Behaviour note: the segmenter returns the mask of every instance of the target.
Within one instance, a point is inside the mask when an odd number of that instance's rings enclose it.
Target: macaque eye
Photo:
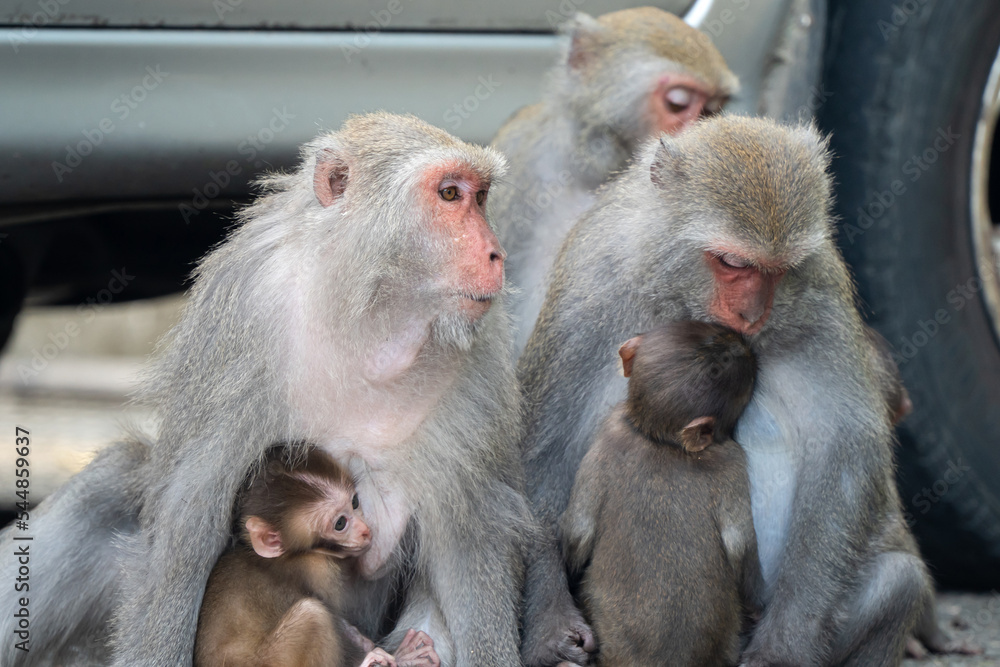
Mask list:
[[[442,198],[447,201],[451,201],[457,198],[459,194],[457,187],[453,186],[449,186],[440,190],[439,193]]]
[[[359,506],[359,499],[357,494],[354,494],[352,498],[352,508],[356,510]]]
[[[693,97],[693,93],[690,89],[682,87],[676,87],[666,91],[665,98],[670,111],[675,113],[679,113],[683,111],[691,104]]]
[[[345,529],[347,524],[347,520],[345,516],[340,516],[334,525],[334,531],[340,532]]]
[[[481,190],[476,193],[476,201],[478,205],[482,206],[485,201],[486,197],[486,190]]]
[[[731,255],[720,255],[716,257],[720,263],[725,266],[736,269],[742,269],[750,267],[750,262],[741,258]]]

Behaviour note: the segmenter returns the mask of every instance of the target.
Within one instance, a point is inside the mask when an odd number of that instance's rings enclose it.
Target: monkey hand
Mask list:
[[[532,638],[526,638],[525,645],[533,649],[524,651],[524,662],[527,667],[567,667],[573,665],[582,666],[590,663],[590,655],[597,649],[593,633],[574,604],[567,609],[563,609],[563,614],[551,614],[541,623],[536,625],[532,633]]]
[[[384,667],[397,667],[397,663],[392,655],[379,648],[375,648],[369,653],[366,656],[360,667],[372,667],[376,665],[380,665]]]
[[[440,667],[440,660],[434,648],[434,641],[425,633],[411,628],[407,632],[395,654],[395,664],[399,667]]]

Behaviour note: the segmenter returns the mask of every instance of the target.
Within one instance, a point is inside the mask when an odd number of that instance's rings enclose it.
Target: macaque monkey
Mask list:
[[[365,522],[353,481],[344,469],[319,449],[309,449],[302,460],[289,462],[287,449],[277,446],[270,451],[261,470],[243,494],[238,513],[238,542],[220,557],[209,578],[200,614],[195,645],[195,667],[224,667],[228,665],[271,667],[347,667],[381,665],[389,667],[439,667],[432,640],[424,633],[410,632],[395,658],[377,647],[341,619],[344,580],[349,562],[364,553],[371,545],[371,532]]]
[[[231,538],[232,509],[245,476],[273,442],[311,442],[350,470],[371,532],[371,545],[357,560],[344,611],[346,620],[393,653],[411,628],[429,634],[444,667],[505,667],[521,664],[521,607],[526,573],[538,568],[537,527],[525,497],[523,467],[516,448],[520,430],[520,394],[510,358],[509,326],[503,303],[504,252],[485,216],[487,192],[506,166],[498,151],[465,143],[411,116],[375,113],[352,118],[306,145],[298,168],[263,180],[264,193],[240,214],[240,224],[199,264],[184,315],[165,340],[138,398],[153,405],[160,425],[147,462],[137,468],[117,459],[104,459],[80,474],[108,494],[95,505],[60,503],[55,514],[45,504],[32,516],[33,548],[40,556],[31,573],[46,584],[32,600],[32,609],[59,609],[60,600],[73,600],[72,613],[33,617],[30,659],[7,643],[0,647],[0,663],[14,667],[64,646],[85,642],[84,624],[113,622],[113,666],[182,667],[192,662],[198,611],[210,571]],[[556,611],[544,626],[529,617],[524,628],[534,666],[585,660],[590,631],[565,588],[538,609]],[[134,511],[138,514],[120,540],[106,540],[106,530],[91,531],[100,515]],[[12,636],[18,595],[13,590],[0,594],[0,630]],[[81,566],[118,575],[113,589],[103,585],[111,574],[94,581],[73,574]],[[123,490],[117,480],[127,472],[142,482]],[[5,561],[1,573],[16,578],[16,565]]]
[[[637,147],[650,137],[681,132],[701,117],[717,113],[738,90],[738,81],[708,36],[672,14],[649,6],[608,13],[596,19],[581,13],[562,27],[567,40],[561,60],[551,73],[543,101],[518,111],[499,131],[492,144],[506,154],[512,167],[508,177],[498,184],[491,200],[491,213],[507,253],[507,278],[516,288],[511,305],[517,327],[515,350],[522,351],[544,301],[546,277],[568,230],[594,200],[597,189],[627,165]]]
[[[764,584],[761,595],[764,611],[740,660],[747,667],[783,665],[897,665],[902,659],[904,643],[930,587],[926,566],[904,539],[908,534],[893,476],[893,452],[887,406],[871,370],[873,353],[855,304],[853,283],[834,242],[826,142],[809,126],[785,127],[767,119],[722,115],[701,121],[679,136],[650,140],[623,174],[601,191],[598,201],[572,229],[555,264],[544,308],[518,367],[526,404],[524,451],[530,496],[538,517],[553,528],[567,505],[577,469],[604,415],[627,395],[625,383],[610,360],[621,341],[664,322],[691,319],[721,324],[745,334],[757,359],[758,374],[752,399],[737,424],[735,436],[747,456],[753,517]]]
[[[730,435],[752,392],[755,372],[753,355],[741,335],[719,326],[702,322],[667,323],[625,343],[619,351],[628,383],[628,397],[605,421],[580,466],[567,509],[561,520],[562,549],[572,573],[584,572],[580,590],[584,609],[599,642],[597,665],[612,667],[660,665],[701,667],[737,665],[741,635],[748,618],[759,613],[760,571],[750,505],[750,492],[745,455]]]

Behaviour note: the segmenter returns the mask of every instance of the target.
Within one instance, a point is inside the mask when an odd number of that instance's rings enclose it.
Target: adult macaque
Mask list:
[[[289,462],[286,448],[276,447],[269,452],[263,467],[242,496],[238,513],[239,540],[219,558],[209,578],[199,617],[195,648],[195,667],[256,666],[347,667],[381,665],[392,667],[436,667],[440,664],[431,639],[422,633],[409,633],[395,658],[377,647],[341,619],[344,582],[351,561],[364,553],[372,543],[351,475],[319,449],[310,449],[300,459]]]
[[[562,248],[542,312],[517,370],[526,392],[526,434],[523,442],[529,493],[538,514],[552,527],[566,506],[576,470],[602,417],[626,395],[624,382],[610,359],[620,341],[665,321],[695,319],[725,325],[747,335],[760,369],[752,399],[738,423],[735,436],[747,455],[753,515],[763,578],[764,613],[741,660],[748,667],[783,665],[894,665],[901,660],[904,642],[929,584],[925,566],[901,538],[908,534],[893,479],[890,425],[885,404],[870,370],[872,349],[865,337],[848,271],[832,240],[831,191],[826,143],[809,127],[785,128],[765,119],[722,116],[700,122],[681,135],[648,142],[627,171],[601,192],[600,199],[573,229]]]
[[[597,665],[611,667],[662,665],[700,667],[737,665],[741,634],[749,616],[759,613],[760,574],[745,457],[730,435],[753,390],[756,363],[746,342],[735,332],[704,322],[667,323],[625,343],[619,351],[628,382],[628,399],[611,413],[582,461],[561,526],[563,552],[573,573],[583,572],[580,598],[599,643]]]
[[[373,535],[370,548],[357,559],[362,581],[352,583],[345,617],[366,635],[395,650],[410,627],[432,636],[443,666],[519,665],[521,596],[527,543],[537,531],[523,492],[523,470],[518,456],[519,392],[511,366],[507,319],[501,305],[504,253],[484,216],[486,194],[505,163],[496,150],[469,145],[412,117],[379,113],[349,118],[341,128],[306,145],[299,169],[264,180],[267,193],[241,214],[241,225],[199,264],[186,313],[167,339],[141,395],[157,408],[160,428],[145,469],[138,531],[117,546],[84,532],[96,510],[85,505],[64,508],[62,517],[43,512],[32,523],[37,551],[79,554],[113,569],[120,561],[125,580],[119,596],[105,597],[85,579],[65,577],[59,595],[104,620],[115,606],[115,666],[174,667],[191,664],[197,615],[209,572],[230,538],[231,511],[243,478],[273,442],[311,442],[350,469]],[[590,632],[565,590],[555,606],[562,612],[559,639],[546,634],[538,665],[586,655],[575,643]],[[55,615],[31,623],[40,648],[80,641],[71,618]],[[7,592],[0,627],[9,634],[15,599]],[[83,474],[114,487],[114,465]]]
[[[569,39],[560,63],[552,70],[544,101],[517,112],[500,130],[492,144],[506,154],[512,167],[491,198],[491,215],[508,255],[507,277],[516,288],[510,305],[517,324],[516,349],[522,351],[544,300],[546,276],[570,227],[593,202],[596,189],[626,165],[639,145],[650,136],[679,133],[699,118],[718,112],[738,88],[738,81],[708,37],[672,14],[650,6],[608,13],[596,19],[580,13],[562,28]]]

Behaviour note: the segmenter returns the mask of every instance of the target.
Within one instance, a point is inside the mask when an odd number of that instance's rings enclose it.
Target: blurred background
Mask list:
[[[240,0],[0,0],[0,392],[0,496],[5,522],[14,503],[14,425],[32,432],[31,501],[36,503],[116,437],[124,421],[155,428],[151,415],[125,401],[156,340],[177,320],[193,263],[224,236],[236,208],[250,199],[254,177],[295,164],[298,146],[323,130],[336,129],[348,114],[380,109],[412,113],[467,140],[486,144],[510,113],[538,99],[561,47],[556,27],[580,10],[595,16],[637,4],[612,0],[506,0],[502,2],[371,0],[348,2]],[[662,0],[649,3],[675,13],[710,36],[741,80],[742,90],[728,109],[794,121],[814,119],[833,138],[840,246],[856,275],[861,312],[888,340],[914,403],[914,412],[899,426],[898,479],[908,518],[940,584],[983,592],[1000,587],[1000,233],[1000,159],[995,132],[1000,101],[1000,3],[991,0]],[[989,621],[1000,626],[1000,598],[993,597]]]

